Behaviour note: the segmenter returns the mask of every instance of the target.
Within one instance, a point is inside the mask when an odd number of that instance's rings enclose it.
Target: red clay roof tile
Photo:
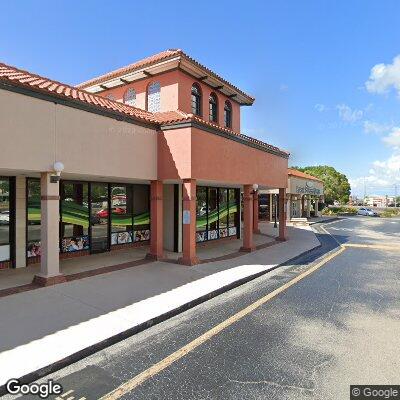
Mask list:
[[[305,179],[313,180],[321,182],[323,182],[322,180],[313,176],[297,170],[289,168],[288,171],[288,175],[290,175]]]

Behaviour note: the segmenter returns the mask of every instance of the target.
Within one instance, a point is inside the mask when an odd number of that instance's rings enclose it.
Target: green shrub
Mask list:
[[[340,206],[338,207],[333,207],[325,208],[322,212],[323,215],[329,215],[348,214],[355,214],[357,213],[357,209],[353,207]]]
[[[395,208],[391,209],[389,208],[387,208],[379,214],[381,215],[379,216],[384,217],[393,217],[400,216],[400,210]]]

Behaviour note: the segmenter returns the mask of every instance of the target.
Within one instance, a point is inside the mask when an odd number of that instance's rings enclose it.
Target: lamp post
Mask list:
[[[274,197],[275,208],[274,213],[274,228],[277,228],[277,205],[278,207],[277,202],[277,194],[275,194]]]

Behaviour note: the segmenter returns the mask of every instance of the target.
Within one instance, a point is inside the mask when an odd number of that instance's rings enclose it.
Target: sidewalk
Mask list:
[[[318,246],[319,242],[310,227],[288,227],[289,240],[281,243],[230,259],[211,262],[190,267],[166,262],[154,262],[117,271],[12,295],[0,299],[0,322],[1,328],[0,351],[0,385],[4,384],[8,379],[26,376],[56,363],[61,367],[89,353],[132,334],[198,303],[211,295],[216,294],[269,270],[276,266]],[[268,233],[269,224],[260,224],[263,232]]]

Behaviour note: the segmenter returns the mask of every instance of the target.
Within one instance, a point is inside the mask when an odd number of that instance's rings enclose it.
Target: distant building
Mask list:
[[[378,207],[382,208],[386,207],[393,206],[395,202],[395,200],[394,196],[380,195],[371,195],[364,198],[364,204],[373,207]]]

